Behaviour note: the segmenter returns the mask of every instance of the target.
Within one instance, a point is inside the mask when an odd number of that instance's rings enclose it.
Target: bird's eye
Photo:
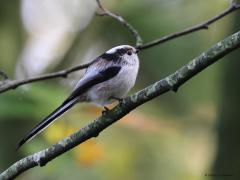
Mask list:
[[[128,50],[127,53],[130,57],[132,55],[132,51],[130,50]]]

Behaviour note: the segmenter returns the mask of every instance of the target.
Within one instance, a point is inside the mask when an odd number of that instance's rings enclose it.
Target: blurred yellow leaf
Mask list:
[[[96,143],[97,142],[93,139],[91,139],[83,143],[76,148],[74,152],[76,159],[79,163],[84,164],[86,166],[91,166],[99,160],[103,158],[104,152],[104,150],[102,146]]]
[[[69,124],[67,124],[63,122],[55,122],[55,123],[48,127],[45,132],[44,135],[45,139],[50,143],[54,143],[67,136],[71,134],[76,131],[76,128],[72,126]]]

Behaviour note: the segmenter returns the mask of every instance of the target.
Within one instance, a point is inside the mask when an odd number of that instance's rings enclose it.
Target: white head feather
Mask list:
[[[135,49],[135,48],[129,45],[122,45],[114,47],[107,51],[105,52],[108,54],[114,54],[118,49],[131,48]]]

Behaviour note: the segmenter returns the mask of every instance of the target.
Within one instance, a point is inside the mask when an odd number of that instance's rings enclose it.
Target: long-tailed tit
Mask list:
[[[130,89],[134,86],[136,78],[138,73],[139,65],[139,60],[137,54],[138,50],[131,46],[127,45],[122,45],[113,48],[107,51],[95,59],[91,65],[87,69],[85,73],[81,79],[80,79],[75,88],[68,98],[57,108],[38,124],[18,143],[18,148],[28,141],[29,141],[51,124],[55,120],[61,115],[68,110],[74,105],[79,102],[92,102],[99,105],[104,106],[109,104],[116,100],[119,100],[125,96]]]

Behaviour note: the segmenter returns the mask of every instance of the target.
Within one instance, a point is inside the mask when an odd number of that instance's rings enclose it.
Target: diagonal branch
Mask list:
[[[82,65],[80,65],[67,69],[56,72],[43,75],[42,75],[35,77],[23,80],[11,80],[6,83],[5,82],[2,86],[0,83],[0,93],[2,93],[9,90],[14,89],[22,85],[23,85],[35,82],[51,79],[55,78],[62,77],[66,78],[68,75],[69,74],[76,71],[87,68],[87,67],[93,63],[93,61]]]
[[[16,177],[31,168],[38,166],[44,166],[50,161],[85,141],[93,137],[97,137],[99,133],[137,107],[149,101],[154,98],[171,90],[176,91],[180,86],[200,72],[206,68],[234,50],[240,47],[240,31],[223,40],[218,43],[182,67],[174,73],[136,93],[131,96],[124,99],[123,102],[118,105],[111,110],[106,113],[78,131],[46,149],[28,156],[20,160],[14,164],[6,170],[0,174],[0,179],[3,180],[8,179],[12,179]]]
[[[108,10],[104,8],[100,1],[101,0],[96,0],[99,8],[102,12],[100,13],[98,13],[98,15],[103,16],[107,16],[111,17],[120,23],[129,30],[131,34],[132,34],[136,41],[136,46],[139,46],[143,44],[143,41],[137,30],[127,21],[121,16],[115,13],[113,13]]]
[[[178,32],[165,36],[162,37],[158,39],[156,39],[150,42],[137,46],[137,48],[141,50],[149,48],[171,40],[177,38],[184,36],[184,35],[192,33],[200,30],[204,30],[208,29],[209,25],[210,25],[224,17],[233,12],[239,9],[240,9],[240,4],[234,1],[232,1],[229,7],[225,10],[224,11],[208,20],[191,27],[187,28],[182,31]]]
[[[11,80],[6,83],[5,83],[1,85],[0,83],[0,94],[11,89],[14,89],[22,85],[44,80],[56,78],[62,77],[66,78],[68,75],[69,74],[76,71],[87,68],[87,67],[93,63],[93,61],[82,65],[75,66],[71,68],[56,72],[43,75],[38,76],[33,78],[26,79],[17,81],[18,80]]]

